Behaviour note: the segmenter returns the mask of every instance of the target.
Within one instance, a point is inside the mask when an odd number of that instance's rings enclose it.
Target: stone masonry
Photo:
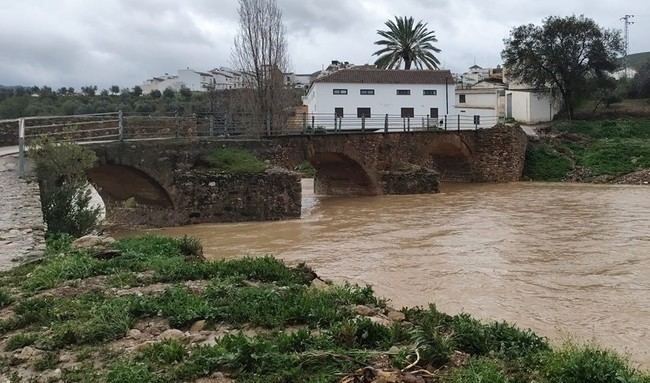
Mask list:
[[[13,156],[2,156],[0,162],[0,270],[7,270],[22,262],[42,256],[45,248],[45,228],[43,220],[38,183],[33,179],[23,180],[18,178],[17,171],[17,158]]]

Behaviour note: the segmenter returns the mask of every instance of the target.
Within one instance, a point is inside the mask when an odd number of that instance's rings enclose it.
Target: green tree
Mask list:
[[[563,99],[568,117],[572,120],[574,108],[579,99],[589,90],[589,79],[602,78],[619,67],[617,57],[623,50],[620,32],[602,28],[591,19],[580,16],[569,17],[547,17],[541,26],[531,24],[515,27],[505,41],[505,47],[502,54],[507,72],[512,78],[540,89],[550,87],[559,91]]]
[[[176,92],[171,88],[169,87],[165,89],[163,93],[163,97],[169,99],[175,98],[176,94]]]
[[[98,88],[97,87],[97,86],[92,85],[94,86],[85,86],[81,87],[81,92],[86,96],[91,97],[95,96]]]
[[[143,94],[143,90],[142,89],[140,86],[135,86],[132,91],[132,93],[135,97],[139,97]]]
[[[162,97],[162,93],[159,90],[155,89],[157,90],[153,90],[150,94],[151,97],[155,99],[158,99]]]
[[[46,140],[40,140],[31,147],[30,154],[34,160],[36,173],[40,184],[42,207],[49,234],[67,234],[77,237],[90,233],[97,225],[100,213],[99,208],[91,207],[91,197],[86,178],[86,171],[91,168],[96,160],[95,153],[79,145],[71,143],[56,143]]]
[[[116,95],[120,93],[120,87],[117,85],[112,85],[110,88],[110,92],[114,95]]]
[[[385,46],[372,55],[379,56],[375,63],[376,66],[383,69],[399,69],[404,63],[404,69],[409,70],[414,64],[417,69],[429,68],[427,69],[438,69],[440,62],[433,53],[439,53],[442,51],[432,44],[438,42],[434,31],[427,30],[427,24],[419,20],[416,24],[412,17],[395,17],[395,21],[390,20],[385,23],[389,30],[378,30],[377,32],[383,39],[376,41],[375,45]]]
[[[181,88],[179,94],[185,99],[189,99],[192,97],[192,93],[190,89],[184,86],[182,87]]]

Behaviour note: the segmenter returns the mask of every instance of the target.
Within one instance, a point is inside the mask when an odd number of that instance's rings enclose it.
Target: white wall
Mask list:
[[[517,121],[524,123],[532,124],[551,121],[559,111],[558,104],[550,95],[550,93],[529,91],[507,91],[507,95],[512,94],[512,117]]]
[[[372,117],[382,117],[386,114],[397,116],[401,116],[401,107],[413,107],[415,115],[424,116],[430,114],[430,108],[437,108],[440,116],[447,114],[447,107],[445,89],[445,84],[433,84],[429,85],[413,84],[383,84],[331,83],[317,82],[312,85],[308,94],[305,98],[305,103],[309,109],[309,113],[334,115],[335,108],[343,106],[345,117],[357,116],[357,108],[364,107],[371,108]],[[453,84],[449,84],[448,88],[449,96],[449,114],[454,114],[455,89]],[[333,89],[348,89],[348,95],[333,95]],[[360,89],[375,89],[375,95],[360,95]],[[396,95],[397,89],[407,89],[411,91],[411,95]],[[437,95],[433,96],[422,95],[425,90],[437,90]]]

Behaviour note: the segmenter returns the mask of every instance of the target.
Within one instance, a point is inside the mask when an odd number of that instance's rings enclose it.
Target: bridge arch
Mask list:
[[[143,205],[148,207],[161,208],[172,208],[173,210],[174,205],[169,193],[161,184],[152,177],[143,171],[130,166],[110,164],[100,164],[87,171],[89,181],[95,188],[103,200],[106,208],[107,215],[110,215],[111,210],[120,205],[124,208],[126,201],[131,201],[137,205]]]
[[[462,135],[454,135],[442,136],[430,141],[427,148],[432,168],[439,172],[441,181],[454,182],[473,182],[473,153],[469,146],[465,141]]]
[[[307,161],[311,163],[316,170],[316,174],[314,182],[314,189],[317,194],[328,195],[376,195],[380,193],[378,183],[374,174],[366,170],[360,163],[344,153],[331,151],[324,152],[313,152],[307,156]]]

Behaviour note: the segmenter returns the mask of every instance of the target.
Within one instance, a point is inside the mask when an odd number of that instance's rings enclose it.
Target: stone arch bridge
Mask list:
[[[128,214],[130,222],[157,226],[205,222],[286,218],[300,214],[300,179],[297,174],[284,171],[269,172],[253,179],[245,175],[223,175],[216,178],[197,170],[197,165],[204,154],[222,147],[245,148],[275,166],[291,170],[307,160],[316,168],[315,187],[319,194],[352,195],[408,194],[437,191],[438,180],[458,182],[510,182],[520,180],[527,142],[525,133],[516,126],[498,126],[494,128],[477,130],[391,133],[357,133],[308,136],[304,135],[286,136],[263,140],[228,140],[206,139],[190,141],[135,141],[92,144],[88,146],[98,155],[97,166],[89,171],[89,177],[106,203],[109,215],[116,221],[121,221],[119,214]],[[266,192],[263,203],[250,196],[262,190]],[[238,209],[246,206],[254,206],[242,217]]]

